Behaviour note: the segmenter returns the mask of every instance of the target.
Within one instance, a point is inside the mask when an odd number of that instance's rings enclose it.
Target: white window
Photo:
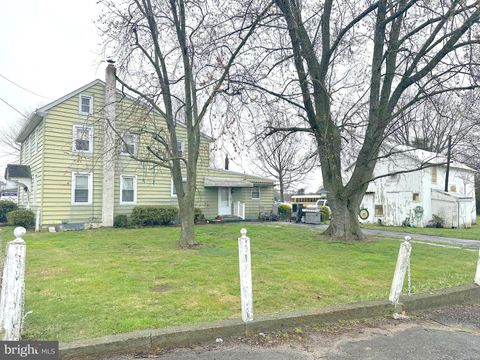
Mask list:
[[[90,205],[92,202],[93,180],[91,173],[73,172],[72,175],[72,205]]]
[[[177,145],[178,155],[181,157],[185,156],[184,155],[184,142],[182,141],[177,141]]]
[[[132,155],[136,155],[137,151],[137,143],[138,143],[137,139],[137,135],[127,133],[123,136],[123,140],[121,146],[121,154],[123,155],[127,155],[131,154]]]
[[[255,185],[252,189],[252,191],[251,195],[252,199],[260,199],[260,187],[256,186]]]
[[[83,115],[88,115],[92,114],[93,110],[93,98],[92,96],[84,95],[81,94],[79,97],[79,113]]]
[[[177,194],[176,189],[174,185],[173,178],[171,178],[171,196],[173,197],[177,197]],[[182,179],[182,181],[183,189],[185,190],[186,179]]]
[[[120,180],[120,204],[135,204],[137,199],[137,180],[136,176],[132,175],[121,175]]]
[[[91,153],[93,150],[93,128],[91,127],[79,125],[73,125],[73,152],[87,152]]]

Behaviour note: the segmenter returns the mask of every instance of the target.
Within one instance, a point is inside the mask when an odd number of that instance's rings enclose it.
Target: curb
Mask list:
[[[164,329],[160,329],[137,331],[129,333],[60,344],[60,359],[94,359],[104,356],[137,352],[152,352],[179,347],[184,347],[208,342],[212,343],[217,338],[241,337],[255,334],[259,332],[267,332],[292,329],[298,326],[325,324],[344,321],[386,316],[395,311],[395,307],[388,301],[368,301],[297,312],[282,313],[270,316],[261,317],[254,321],[247,324],[240,320],[228,320],[195,325],[180,326]],[[410,312],[449,305],[476,302],[480,302],[480,286],[470,284],[423,294],[401,297],[402,307]]]

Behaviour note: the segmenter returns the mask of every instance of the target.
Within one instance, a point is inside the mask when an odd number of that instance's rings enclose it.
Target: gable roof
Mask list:
[[[46,115],[48,111],[54,107],[96,85],[106,86],[106,83],[102,80],[96,79],[69,93],[52,102],[45,105],[34,111],[29,117],[22,127],[18,135],[15,140],[17,142],[22,143],[30,134],[41,122]],[[122,95],[133,101],[138,100],[118,89],[117,88],[117,93]],[[210,142],[214,141],[214,139],[207,135],[203,133],[200,135]],[[177,122],[180,126],[185,128],[187,127],[183,123]]]
[[[446,166],[447,161],[447,157],[441,154],[428,151],[404,145],[393,145],[387,144],[386,147],[389,147],[389,151],[396,153],[403,154],[408,157],[414,160],[423,164],[429,164],[442,166]],[[450,160],[450,167],[453,168],[475,172],[477,171],[464,164],[454,160]]]
[[[269,178],[232,171],[228,170],[208,168],[208,177],[211,179],[216,178],[220,180],[224,180],[226,179],[250,182],[254,185],[258,185],[262,184],[269,185],[273,185],[275,181]],[[247,183],[244,184],[247,185]]]

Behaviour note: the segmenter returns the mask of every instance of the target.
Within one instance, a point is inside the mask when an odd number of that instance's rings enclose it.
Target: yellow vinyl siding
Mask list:
[[[43,152],[44,146],[43,137],[44,127],[42,121],[32,132],[21,145],[20,164],[30,166],[32,178],[32,184],[30,190],[30,207],[35,213],[37,209],[42,209],[42,190]],[[21,207],[26,206],[27,202],[27,194],[20,185],[18,196],[19,196],[19,203]],[[28,141],[29,144],[27,152],[26,142]],[[35,141],[32,143],[32,137],[35,136]],[[34,146],[33,150],[31,150],[32,145]]]
[[[272,182],[267,182],[265,178],[228,171],[215,169],[208,169],[208,176],[223,178],[227,179],[246,180],[251,182],[256,186],[260,186],[260,199],[252,199],[251,196],[252,188],[232,188],[232,204],[238,202],[245,203],[245,218],[252,220],[257,219],[260,211],[271,212],[274,200],[274,188]],[[212,219],[218,214],[218,188],[214,187],[205,188],[205,198],[204,213],[207,218]]]
[[[74,96],[50,109],[46,117],[47,131],[47,138],[45,148],[45,181],[44,194],[45,212],[42,225],[57,224],[63,221],[86,223],[93,222],[97,223],[101,222],[103,165],[102,152],[103,145],[102,112],[104,101],[104,88],[103,84],[98,84],[80,93],[93,97],[94,114],[90,116],[80,115],[78,108],[79,95]],[[115,150],[117,155],[114,180],[114,214],[129,214],[136,205],[173,205],[178,206],[177,199],[171,196],[171,190],[170,185],[171,177],[169,169],[157,167],[154,173],[153,164],[142,164],[120,153],[120,146]],[[93,174],[93,193],[91,205],[71,205],[72,188],[72,172],[88,172]],[[148,115],[148,121],[152,120],[152,114],[144,115],[131,100],[118,96],[116,126],[120,133],[132,123],[132,118],[136,121],[138,117],[142,119]],[[93,154],[72,152],[73,131],[73,125],[93,126]],[[207,141],[202,141],[198,165],[197,196],[197,207],[201,207],[204,202],[203,189],[203,180],[208,168],[209,158],[209,145]],[[120,175],[137,175],[137,204],[120,204]],[[144,145],[149,140],[141,138],[139,142],[139,150],[141,155],[145,155],[146,151]],[[186,129],[178,127],[179,139],[186,142]],[[156,115],[154,121],[156,127],[165,127],[165,122]]]
[[[102,143],[101,139],[102,129],[99,119],[96,115],[102,113],[104,94],[103,86],[98,84],[81,93],[93,97],[94,116],[80,115],[78,106],[79,96],[74,96],[49,110],[45,119],[46,128],[45,153],[44,162],[45,166],[44,179],[44,212],[42,222],[42,226],[64,222],[77,223],[100,222],[102,206]],[[72,205],[72,172],[79,172],[92,173],[93,181],[92,203],[88,205]],[[93,153],[78,153],[73,151],[73,125],[93,126]]]

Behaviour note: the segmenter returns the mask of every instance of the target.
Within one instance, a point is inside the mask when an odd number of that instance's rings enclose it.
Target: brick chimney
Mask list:
[[[109,227],[113,227],[114,209],[114,192],[115,170],[115,134],[114,130],[116,118],[116,68],[111,61],[106,68],[105,79],[105,100],[104,109],[105,119],[103,129],[103,169],[102,192],[102,226]]]

